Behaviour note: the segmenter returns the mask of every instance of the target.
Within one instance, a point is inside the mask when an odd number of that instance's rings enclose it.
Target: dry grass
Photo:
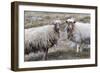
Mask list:
[[[83,59],[90,58],[90,50],[88,49],[89,50],[85,50],[79,53],[76,53],[75,50],[69,50],[67,51],[63,49],[64,50],[60,50],[50,51],[52,52],[49,51],[48,55],[48,59],[46,60],[64,60],[71,59],[69,60],[78,59]],[[27,55],[25,56],[26,60],[24,61],[41,61],[43,56],[43,52],[39,53],[41,52],[34,54],[35,53],[31,53],[30,55]],[[53,48],[52,47],[52,49],[53,49]],[[61,49],[61,48],[60,47],[60,49]],[[67,49],[67,48],[66,47],[66,49]]]
[[[59,13],[51,12],[53,13],[47,12],[37,12],[25,11],[25,15],[24,13],[25,17],[25,28],[35,27],[39,26],[46,25],[52,22],[52,20],[59,19],[63,22],[66,21],[67,17],[75,17],[76,21],[81,21],[82,22],[89,23],[90,21],[90,15],[88,14],[82,14],[68,13]]]

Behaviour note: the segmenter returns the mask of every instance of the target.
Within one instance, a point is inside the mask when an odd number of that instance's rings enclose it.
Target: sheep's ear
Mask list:
[[[65,22],[68,23],[68,21]]]
[[[73,22],[76,23],[76,21]]]

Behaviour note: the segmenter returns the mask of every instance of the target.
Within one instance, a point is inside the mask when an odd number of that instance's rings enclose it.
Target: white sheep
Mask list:
[[[48,49],[55,45],[56,44],[58,39],[59,39],[59,26],[61,23],[61,21],[60,20],[56,20],[54,21],[53,22],[53,23],[49,25],[46,25],[33,28],[25,29],[25,54],[29,54],[30,52],[34,52],[43,51],[44,53],[43,60],[46,60],[47,58]]]
[[[78,53],[82,51],[82,46],[87,44],[90,45],[90,24],[88,23],[76,22],[74,18],[71,18],[66,20],[67,25],[65,29],[66,31],[67,29],[67,35],[69,40],[73,41],[76,45],[77,50],[75,51]]]

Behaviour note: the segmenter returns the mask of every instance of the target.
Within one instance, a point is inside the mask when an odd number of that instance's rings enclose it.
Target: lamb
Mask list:
[[[82,51],[82,46],[89,44],[88,45],[90,44],[90,24],[88,23],[76,22],[74,18],[70,18],[66,20],[67,25],[65,29],[66,31],[67,29],[67,35],[68,37],[67,38],[76,44],[76,48],[77,48],[76,52],[78,53]]]
[[[41,26],[33,28],[25,29],[25,54],[29,54],[31,52],[35,52],[35,53],[39,51],[45,52],[44,53],[43,60],[47,60],[48,49],[52,47],[56,44],[58,39],[59,39],[59,33],[60,35],[59,30],[60,27],[58,26],[62,23],[61,22],[60,20],[54,20],[52,23],[52,24]]]

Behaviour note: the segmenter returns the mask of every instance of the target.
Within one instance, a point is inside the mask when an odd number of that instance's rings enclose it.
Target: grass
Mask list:
[[[82,52],[78,53],[75,52],[75,50],[70,50],[66,51],[66,49],[64,50],[58,50],[51,52],[49,51],[48,55],[48,59],[46,60],[67,60],[71,59],[69,60],[78,59],[83,59],[90,58],[90,50],[89,49],[87,50],[84,49]],[[27,60],[25,61],[41,61],[43,57],[43,53],[41,54],[40,54],[37,56],[34,55],[30,57],[29,55],[30,58]]]

